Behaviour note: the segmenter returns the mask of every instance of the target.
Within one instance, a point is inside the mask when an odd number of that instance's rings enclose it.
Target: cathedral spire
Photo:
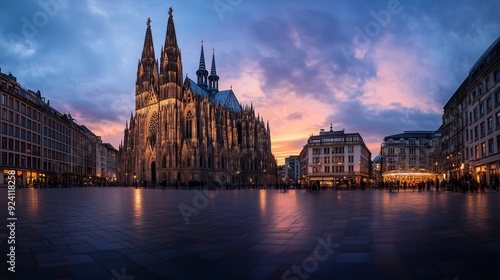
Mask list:
[[[215,49],[212,49],[212,54],[213,52],[212,58],[211,73],[209,77],[208,78],[210,86],[209,87],[209,91],[213,94],[217,93],[218,91],[218,85],[219,77],[216,73],[215,54],[214,55]]]
[[[201,50],[200,59],[199,68],[196,72],[197,78],[198,78],[197,83],[201,88],[206,89],[207,89],[207,81],[208,71],[206,70],[205,63],[204,51],[203,44],[204,41],[202,39],[201,44]]]
[[[170,7],[168,12],[169,16],[167,24],[167,28],[166,32],[165,43],[163,47],[161,56],[160,79],[160,84],[165,84],[169,82],[175,83],[179,86],[182,87],[183,78],[182,71],[181,55],[180,50],[178,46],[175,29],[173,18],[173,9]]]
[[[152,33],[151,28],[151,20],[152,19],[148,18],[146,23],[147,27],[145,36],[143,49],[141,59],[139,60],[138,67],[136,85],[136,95],[146,91],[157,90],[158,74],[158,64],[155,56]]]
[[[151,20],[152,19],[148,18],[146,24],[147,22],[147,27],[144,44],[142,55],[141,59],[150,59],[155,60],[155,55],[154,50],[153,39],[151,29]]]

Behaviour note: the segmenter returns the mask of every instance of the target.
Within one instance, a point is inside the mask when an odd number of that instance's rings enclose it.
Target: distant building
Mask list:
[[[7,184],[7,175],[9,170],[16,170],[16,184],[31,187],[37,184],[74,186],[79,185],[87,185],[95,183],[97,179],[97,162],[107,160],[98,158],[97,151],[101,148],[102,140],[83,125],[78,125],[70,114],[63,114],[50,106],[50,102],[41,95],[40,91],[36,92],[23,88],[12,74],[3,74],[0,68],[0,125],[1,129],[0,140],[0,165],[3,172],[0,173],[0,185]]]
[[[102,146],[101,153],[100,172],[97,176],[104,182],[109,183],[115,183],[117,180],[117,170],[116,166],[117,158],[118,151],[109,143],[103,143]]]
[[[365,183],[370,179],[371,169],[371,153],[365,144],[359,133],[347,133],[343,130],[339,131],[333,131],[331,126],[329,131],[321,130],[319,134],[311,136],[302,150],[300,154],[300,170],[301,181],[306,184],[316,181],[322,186],[327,187],[339,185],[349,185]]]
[[[216,71],[215,56],[212,52],[211,71],[207,71],[202,41],[198,71],[194,81],[184,76],[182,69],[181,53],[178,45],[173,18],[172,9],[170,9],[164,46],[161,50],[160,61],[155,55],[150,20],[148,19],[142,54],[138,64],[135,92],[135,110],[125,128],[123,143],[119,146],[118,175],[121,182],[128,184],[144,181],[154,184],[165,182],[170,185],[194,182],[204,182],[210,185],[268,185],[276,183],[276,162],[271,150],[271,141],[269,123],[264,121],[254,110],[253,106],[241,106],[232,89],[219,90],[219,77]]]
[[[286,183],[286,180],[285,165],[278,165],[277,168],[277,175],[279,183]]]
[[[295,185],[297,184],[299,179],[300,179],[300,157],[298,156],[290,156],[286,158],[285,159],[285,176],[286,182]]]
[[[381,168],[383,179],[387,181],[401,180],[416,181],[435,179],[439,174],[441,159],[440,144],[441,134],[437,131],[404,131],[404,133],[387,136],[385,137],[381,147],[382,164]]]
[[[500,36],[489,47],[469,70],[469,74],[444,106],[444,112],[442,118],[442,125],[440,129],[442,135],[443,171],[446,178],[455,179],[465,178],[468,180],[473,178],[477,181],[492,185],[500,170]]]

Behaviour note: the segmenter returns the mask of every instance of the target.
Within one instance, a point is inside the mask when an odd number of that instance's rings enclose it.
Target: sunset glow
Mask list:
[[[40,90],[53,107],[63,113],[70,113],[74,119],[117,148],[123,138],[123,131],[134,107],[135,78],[147,21],[150,16],[154,38],[164,38],[168,7],[173,6],[178,41],[182,54],[184,76],[194,77],[198,67],[200,42],[204,38],[206,50],[214,48],[221,90],[232,88],[241,103],[250,106],[270,125],[273,154],[281,165],[288,155],[298,155],[311,134],[318,134],[320,129],[343,130],[360,133],[374,157],[378,154],[383,137],[406,130],[437,130],[440,125],[443,106],[468,73],[470,67],[484,50],[500,34],[499,5],[493,0],[483,2],[463,1],[460,5],[453,1],[352,1],[347,3],[336,1],[228,1],[222,10],[210,1],[193,1],[188,3],[172,1],[127,1],[113,2],[48,0],[40,1],[7,1],[2,10],[0,33],[0,66],[4,73],[12,72],[21,84],[34,91]],[[165,42],[154,41],[156,50]],[[467,17],[458,16],[465,10],[469,11]]]

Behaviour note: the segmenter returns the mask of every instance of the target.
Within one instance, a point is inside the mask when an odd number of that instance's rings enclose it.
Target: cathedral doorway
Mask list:
[[[156,163],[154,160],[151,164],[151,183],[154,185],[156,182]]]

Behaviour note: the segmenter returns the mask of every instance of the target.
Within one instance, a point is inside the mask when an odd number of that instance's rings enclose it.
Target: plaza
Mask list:
[[[16,261],[14,273],[7,270],[9,266],[5,260],[9,249],[6,226],[2,225],[0,249],[1,254],[0,279],[283,279],[498,279],[498,264],[500,260],[500,193],[492,191],[482,193],[432,192],[388,192],[384,190],[326,191],[316,194],[300,190],[279,191],[274,189],[260,190],[207,190],[141,189],[116,187],[98,188],[16,189]],[[7,189],[0,189],[2,209],[0,219],[7,225]]]

